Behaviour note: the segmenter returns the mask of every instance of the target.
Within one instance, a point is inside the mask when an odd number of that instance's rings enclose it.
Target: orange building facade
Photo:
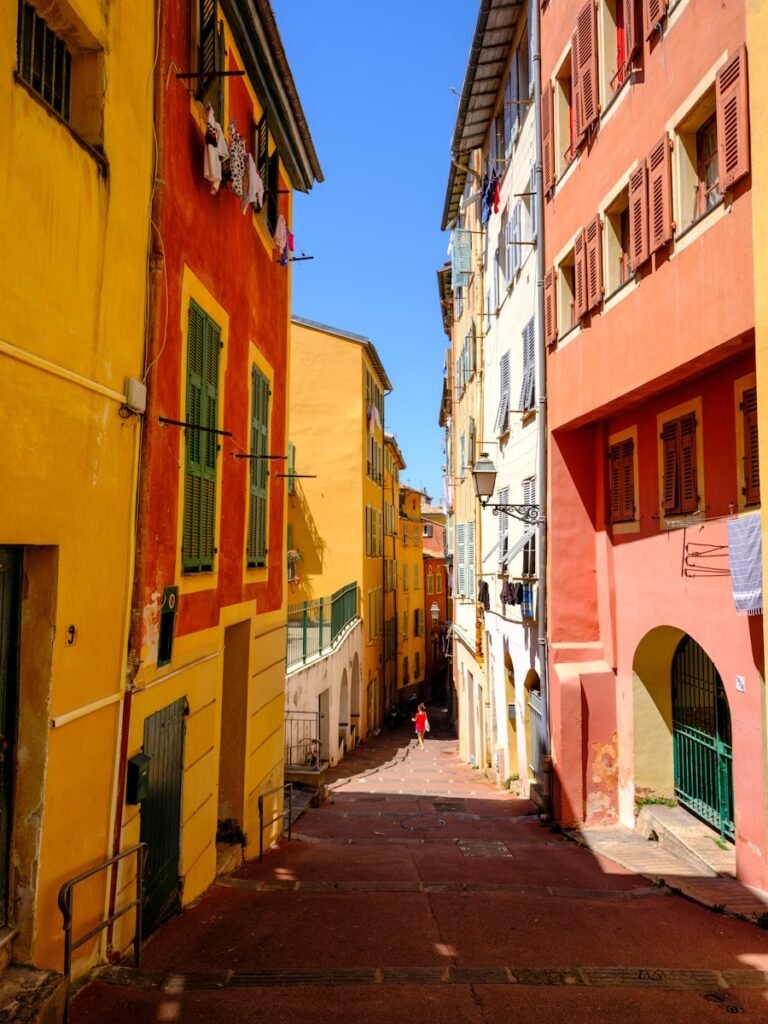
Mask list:
[[[729,569],[728,532],[733,522],[759,511],[748,91],[749,65],[743,4],[703,8],[694,2],[647,4],[566,1],[542,7],[542,128],[546,247],[545,320],[550,421],[549,602],[554,815],[564,824],[619,821],[632,827],[638,804],[673,798],[735,844],[738,877],[751,885],[767,884],[762,617],[736,614]]]
[[[448,571],[446,563],[445,540],[447,514],[441,506],[421,504],[423,541],[425,618],[428,633],[425,654],[426,669],[425,680],[432,700],[444,699],[446,695],[447,646],[449,642],[448,634],[451,606],[448,596]]]

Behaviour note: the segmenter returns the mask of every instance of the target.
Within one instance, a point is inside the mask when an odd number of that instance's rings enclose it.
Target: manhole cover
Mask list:
[[[434,815],[412,815],[400,820],[400,826],[411,831],[421,831],[436,830],[446,826],[445,820]]]
[[[461,853],[467,857],[495,857],[512,858],[512,854],[503,841],[459,841],[458,846]]]

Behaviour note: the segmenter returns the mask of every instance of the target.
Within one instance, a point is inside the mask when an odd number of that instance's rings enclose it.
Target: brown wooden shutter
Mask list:
[[[583,118],[583,109],[580,84],[580,70],[578,46],[579,36],[578,27],[574,30],[571,40],[571,95],[573,142],[574,151],[578,148],[585,134],[585,128]]]
[[[598,214],[588,225],[585,232],[586,256],[586,310],[594,309],[602,300],[603,292],[602,257],[602,224]]]
[[[609,485],[610,507],[610,516],[611,522],[619,522],[621,518],[622,503],[621,498],[621,444],[613,444],[609,450]]]
[[[679,511],[679,477],[680,455],[679,420],[672,420],[664,424],[661,432],[663,469],[662,504],[665,513],[671,513]]]
[[[552,85],[548,82],[542,92],[542,143],[543,185],[544,192],[549,191],[555,185],[554,130],[554,101]]]
[[[597,120],[599,112],[598,59],[596,12],[593,0],[589,0],[578,13],[576,27],[577,47],[572,52],[578,59],[578,89],[581,112],[581,122],[580,126],[582,133],[586,133]],[[571,71],[575,78],[576,72]]]
[[[669,4],[669,0],[643,0],[644,8],[645,32],[646,39],[650,38],[654,31],[656,26],[663,18],[666,15]]]
[[[680,512],[685,513],[692,513],[698,511],[699,499],[697,481],[696,424],[695,414],[691,413],[680,418]]]
[[[586,247],[586,234],[583,228],[576,237],[574,248],[574,322],[578,321],[587,312],[587,270]]]
[[[746,505],[760,504],[760,487],[758,433],[756,388],[750,388],[743,393],[741,406],[743,417],[744,473],[745,485],[743,492]]]
[[[634,471],[634,442],[633,438],[626,438],[621,444],[620,500],[620,514],[623,521],[632,521],[635,517]]]
[[[749,173],[749,137],[746,50],[743,44],[718,72],[716,79],[716,102],[719,190],[723,193],[736,182]]]
[[[642,44],[642,22],[639,16],[637,0],[622,0],[623,5],[625,50],[625,59],[628,65],[641,48]]]
[[[545,344],[552,344],[556,341],[557,335],[556,296],[556,273],[555,268],[551,268],[545,276],[544,293],[544,314]]]
[[[634,271],[649,258],[648,229],[647,166],[644,159],[635,171],[630,175],[629,184],[629,259],[630,269]]]
[[[652,254],[671,240],[673,231],[671,185],[670,141],[666,133],[651,150],[648,159],[649,250]]]

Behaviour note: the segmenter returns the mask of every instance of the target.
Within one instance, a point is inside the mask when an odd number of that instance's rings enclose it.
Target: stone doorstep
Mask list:
[[[733,878],[717,876],[710,871],[692,869],[690,862],[658,848],[657,843],[650,843],[637,834],[617,825],[592,829],[585,827],[579,830],[571,830],[566,833],[570,838],[586,847],[593,853],[610,859],[631,871],[649,880],[712,910],[755,923],[761,923],[768,911],[768,894],[742,884]]]
[[[660,847],[672,853],[705,875],[736,878],[735,848],[729,843],[724,851],[717,844],[718,837],[713,830],[680,806],[644,805],[638,815],[635,826],[636,832],[646,839],[656,836]]]
[[[64,977],[56,972],[36,970],[29,968],[9,966],[0,975],[0,1024],[61,1024],[64,1018],[67,985]]]

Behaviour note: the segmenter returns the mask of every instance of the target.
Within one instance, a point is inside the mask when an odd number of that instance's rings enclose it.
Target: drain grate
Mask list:
[[[477,841],[459,840],[458,847],[463,856],[477,858],[506,858],[511,859],[513,855],[503,841]]]

